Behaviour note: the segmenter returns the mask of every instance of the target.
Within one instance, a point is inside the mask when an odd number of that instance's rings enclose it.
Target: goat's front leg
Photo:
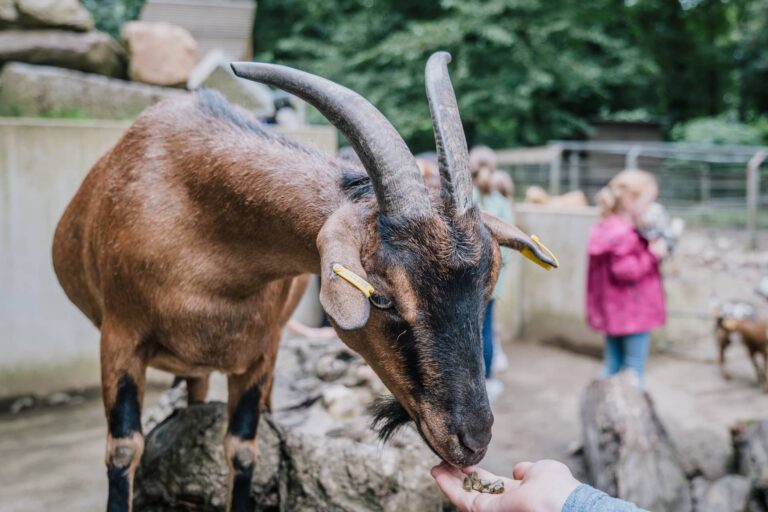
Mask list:
[[[716,333],[716,337],[718,342],[719,348],[719,366],[720,372],[722,376],[725,380],[730,380],[731,376],[726,369],[726,363],[725,354],[726,350],[730,343],[729,333],[722,329],[718,329]]]
[[[758,351],[754,349],[750,344],[747,347],[750,359],[751,362],[755,371],[758,385],[760,387],[763,383],[764,373],[760,366],[758,359],[759,355],[760,355]]]
[[[768,393],[768,353],[764,348],[759,352],[762,356],[763,363],[762,370],[762,381],[764,390]]]
[[[251,494],[251,486],[257,450],[257,441],[256,437],[260,414],[268,400],[274,361],[267,357],[272,360],[268,363],[263,358],[258,365],[244,374],[229,376],[229,423],[225,443],[225,452],[230,471],[229,496],[229,505],[227,510],[231,512],[253,512],[257,504]]]
[[[101,344],[102,393],[108,424],[108,435],[106,453],[106,461],[109,486],[107,512],[130,512],[132,508],[133,479],[144,449],[144,441],[141,425],[141,405],[143,398],[146,362],[139,350],[139,339],[130,334],[127,330],[111,327],[106,322],[102,328]]]

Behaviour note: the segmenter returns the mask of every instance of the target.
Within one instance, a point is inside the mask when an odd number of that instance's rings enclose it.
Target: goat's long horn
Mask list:
[[[441,194],[447,206],[460,214],[472,205],[472,184],[469,169],[469,160],[466,140],[461,121],[456,98],[451,82],[447,66],[451,59],[450,53],[441,51],[431,55],[427,62],[425,71],[426,79],[426,88],[433,124],[441,183]]]
[[[421,173],[412,154],[399,134],[382,113],[360,95],[327,79],[289,67],[265,63],[239,62],[231,65],[235,74],[240,77],[278,87],[303,99],[314,106],[336,127],[344,134],[362,161],[371,179],[380,210],[385,216],[424,217],[431,215],[430,201]]]

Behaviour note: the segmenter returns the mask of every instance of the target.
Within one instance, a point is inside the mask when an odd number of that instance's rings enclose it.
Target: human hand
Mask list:
[[[669,248],[667,243],[664,238],[659,238],[650,242],[648,247],[651,253],[659,260],[661,260],[668,256],[669,252]]]
[[[513,470],[513,479],[499,477],[480,468],[472,467],[458,469],[443,463],[433,468],[431,473],[441,490],[455,506],[463,512],[560,512],[567,498],[580,483],[572,475],[569,469],[562,463],[551,460],[543,460],[535,463],[525,462],[517,464]],[[477,471],[480,478],[493,480],[500,479],[504,482],[505,490],[503,494],[488,494],[463,490],[463,478],[473,471]]]

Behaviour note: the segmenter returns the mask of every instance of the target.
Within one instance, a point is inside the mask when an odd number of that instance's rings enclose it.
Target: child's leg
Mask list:
[[[650,333],[646,332],[624,336],[624,343],[625,347],[624,367],[633,369],[638,375],[641,387],[644,387],[644,380],[645,368],[650,345]]]
[[[622,338],[614,336],[606,335],[604,347],[603,376],[608,377],[619,372],[622,366],[623,360],[623,355]]]
[[[491,378],[492,372],[493,350],[493,312],[494,300],[490,299],[487,306],[483,323],[482,335],[483,341],[483,355],[485,366],[485,378],[487,379]]]

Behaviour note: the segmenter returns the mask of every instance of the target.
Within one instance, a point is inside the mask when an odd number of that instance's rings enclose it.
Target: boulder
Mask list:
[[[768,418],[763,420],[747,423],[740,423],[732,427],[731,431],[734,453],[734,468],[736,472],[748,478],[752,483],[754,508],[762,510],[768,510]]]
[[[197,44],[189,32],[184,28],[164,22],[154,22],[135,21],[124,24],[121,35],[129,55],[129,63],[128,74],[131,80],[162,86],[185,86],[190,75],[198,59]]]
[[[18,19],[18,13],[16,9],[14,0],[0,0],[0,28],[2,28],[14,25]]]
[[[690,478],[694,476],[702,476],[711,481],[717,480],[728,472],[732,457],[732,451],[725,436],[715,427],[703,426],[695,427],[689,424],[681,425],[675,425],[669,424],[667,430],[677,449],[684,472]]]
[[[375,439],[354,440],[355,434],[342,431],[329,433],[325,436],[312,436],[294,430],[286,432],[283,447],[287,472],[286,495],[283,502],[286,510],[299,511],[334,510],[348,512],[357,511],[440,510],[444,499],[430,476],[430,470],[437,462],[436,458],[427,450],[416,432],[410,428],[399,434],[397,439],[388,445],[383,445]]]
[[[60,67],[119,78],[125,76],[125,56],[122,47],[107,34],[100,32],[77,33],[58,30],[32,30],[28,31],[9,30],[0,32],[0,65],[12,61]]]
[[[313,511],[318,510],[356,511],[441,510],[446,501],[430,477],[429,469],[438,461],[413,428],[405,428],[384,446],[369,427],[370,419],[362,404],[373,397],[381,382],[372,383],[364,362],[337,339],[326,340],[288,339],[281,344],[276,371],[273,398],[273,413],[261,415],[258,431],[259,451],[252,488],[259,510]],[[183,386],[165,392],[158,405],[144,414],[145,424],[160,421],[147,435],[145,451],[135,482],[135,512],[181,511],[223,511],[228,476],[222,441],[226,430],[226,406],[221,403],[197,404],[184,409],[186,400],[180,392]],[[334,417],[334,409],[345,402],[342,421]]]
[[[203,404],[196,404],[179,409],[153,429],[145,439],[145,451],[135,480],[134,509],[138,512],[156,512],[192,510],[204,512],[223,511],[226,504],[228,471],[225,459],[223,442],[227,425],[227,405],[218,402]],[[281,456],[279,434],[266,417],[262,417],[258,429],[259,454],[255,468],[253,487],[254,496],[259,497],[257,510],[264,510],[277,504],[279,498],[278,489]]]
[[[274,104],[272,91],[265,85],[236,77],[229,66],[235,60],[219,50],[213,50],[207,54],[195,67],[191,73],[187,82],[187,87],[192,90],[202,87],[212,88],[218,90],[231,102],[252,111],[256,116],[274,116]]]
[[[122,80],[53,67],[31,65],[13,62],[5,65],[0,73],[0,110],[6,115],[29,116],[69,117],[103,119],[127,119],[135,117],[145,108],[163,99],[186,93],[178,90],[133,83]]]
[[[424,446],[417,433],[411,429],[402,432],[390,445],[382,446],[374,437],[358,432],[330,431],[325,435],[312,435],[297,429],[283,427],[266,413],[260,420],[258,431],[259,448],[252,487],[258,510],[314,511],[319,510],[360,511],[437,510],[443,505],[444,499],[429,475],[429,470],[437,461]],[[228,475],[222,442],[226,431],[226,404],[216,402],[192,405],[178,410],[147,434],[144,455],[134,483],[134,511],[139,512],[184,511],[218,512],[224,510]]]
[[[38,27],[51,28],[59,28],[77,31],[90,31],[94,29],[94,22],[90,12],[86,9],[76,0],[15,0],[20,25],[32,28]]]
[[[322,402],[330,414],[334,419],[341,420],[353,417],[360,414],[361,404],[356,398],[356,393],[348,387],[340,384],[333,384],[326,387],[322,390]]]
[[[738,475],[725,475],[712,483],[700,477],[695,478],[692,483],[692,489],[694,504],[694,511],[699,512],[742,512],[746,510],[748,505],[751,485],[748,478]]]
[[[678,455],[656,413],[648,395],[639,390],[637,379],[634,373],[626,371],[613,378],[593,382],[586,389],[581,400],[581,416],[584,441],[584,455],[589,476],[594,485],[607,493],[635,503],[643,508],[657,512],[678,512],[691,510],[690,486]]]

